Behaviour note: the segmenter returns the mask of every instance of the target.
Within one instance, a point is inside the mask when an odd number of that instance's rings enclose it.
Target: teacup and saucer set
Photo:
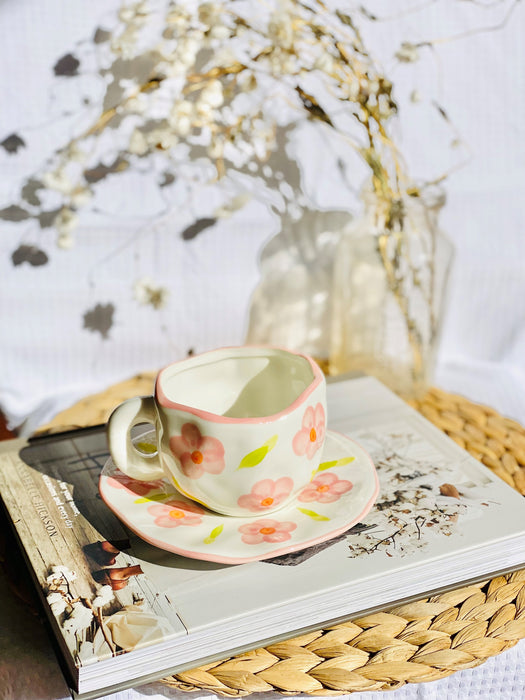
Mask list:
[[[106,504],[133,532],[152,545],[188,557],[228,564],[246,563],[297,551],[340,535],[362,519],[371,508],[378,494],[378,477],[370,457],[354,440],[327,429],[326,382],[322,371],[309,356],[278,348],[245,346],[210,351],[172,364],[160,371],[156,379],[154,396],[132,398],[117,406],[108,421],[108,442],[111,456],[100,475],[99,490]],[[154,428],[135,440],[131,436],[131,428],[147,422]]]

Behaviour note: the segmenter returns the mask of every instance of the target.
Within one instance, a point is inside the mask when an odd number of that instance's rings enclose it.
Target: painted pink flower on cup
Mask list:
[[[283,477],[274,481],[271,479],[265,479],[258,482],[253,486],[250,493],[240,496],[237,502],[240,507],[255,512],[265,511],[269,508],[273,509],[286,500],[293,488],[293,480],[289,477]]]
[[[297,528],[296,523],[290,521],[282,522],[272,519],[262,519],[240,526],[238,529],[242,535],[241,540],[247,544],[259,544],[263,542],[275,543],[279,542],[283,542],[291,538],[291,532]]]
[[[185,423],[182,427],[180,436],[172,436],[169,443],[174,455],[180,460],[183,473],[189,478],[198,479],[205,473],[220,474],[225,467],[224,456],[224,447],[218,439],[201,435],[199,428],[193,423]]]
[[[146,496],[150,491],[163,489],[164,485],[162,480],[158,480],[149,482],[145,481],[138,481],[119,471],[117,471],[111,476],[107,478],[107,482],[110,487],[124,489],[135,495],[142,496]]]
[[[349,491],[354,487],[351,481],[339,479],[334,473],[325,473],[317,476],[303,489],[297,499],[302,502],[309,502],[316,501],[322,503],[329,503],[337,501],[341,496]]]
[[[156,504],[148,507],[147,511],[155,517],[154,524],[160,527],[172,528],[184,525],[187,526],[196,526],[201,524],[202,520],[202,515],[206,512],[196,505],[181,501],[174,500],[161,504]]]
[[[308,459],[312,459],[317,450],[322,447],[325,435],[325,412],[322,404],[318,403],[315,407],[308,406],[303,417],[301,430],[294,436],[292,445],[295,454],[299,456],[306,455]]]

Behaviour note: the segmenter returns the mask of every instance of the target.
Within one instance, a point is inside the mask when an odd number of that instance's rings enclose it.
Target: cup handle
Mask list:
[[[132,478],[142,481],[151,481],[163,478],[165,474],[162,464],[158,447],[158,432],[157,433],[157,453],[150,455],[146,455],[135,448],[131,439],[130,431],[133,426],[142,422],[152,423],[158,431],[158,419],[156,406],[153,396],[129,398],[115,408],[109,418],[107,426],[107,434],[110,453],[115,464],[120,470]]]

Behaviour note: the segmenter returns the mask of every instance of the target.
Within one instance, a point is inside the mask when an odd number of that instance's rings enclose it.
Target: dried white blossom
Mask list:
[[[201,43],[195,35],[191,35],[181,39],[173,56],[172,64],[168,72],[173,76],[178,76],[183,74],[194,65],[197,54],[201,47]]]
[[[62,624],[64,630],[74,634],[85,629],[90,625],[93,618],[93,611],[81,602],[76,602],[72,604],[72,611],[70,615]]]
[[[186,100],[183,100],[174,104],[171,111],[169,121],[170,125],[178,136],[184,137],[188,135],[192,129],[193,123],[194,107],[192,103]]]
[[[82,641],[79,646],[79,655],[80,659],[84,662],[88,662],[94,660],[95,654],[95,650],[93,642],[89,641]]]
[[[355,77],[347,75],[345,79],[341,84],[341,96],[343,99],[347,99],[353,102],[357,99],[360,91],[360,83]]]
[[[190,24],[191,16],[184,8],[177,6],[171,6],[166,16],[166,24],[174,28],[181,34],[187,30]]]
[[[165,127],[163,128],[158,128],[146,133],[146,139],[147,143],[150,147],[159,148],[163,150],[168,150],[177,145],[178,141],[177,137],[169,127]]]
[[[91,199],[93,195],[90,189],[84,186],[76,186],[72,191],[69,197],[70,203],[74,206],[79,208],[85,206]]]
[[[74,246],[75,240],[71,233],[59,233],[56,240],[57,247],[58,247],[64,250],[69,250]]]
[[[93,599],[92,603],[93,607],[102,607],[106,605],[111,602],[114,598],[113,590],[110,585],[104,585],[97,589],[97,596]]]
[[[218,138],[214,138],[211,143],[207,148],[207,152],[210,158],[215,159],[221,158],[224,153],[224,142]]]
[[[78,225],[78,217],[72,210],[66,207],[63,207],[55,218],[53,222],[54,225],[59,234],[64,235],[72,233]]]
[[[114,53],[121,55],[125,60],[133,57],[135,53],[138,35],[137,28],[131,25],[129,25],[121,34],[113,38],[111,42],[111,48]]]
[[[57,616],[64,612],[68,606],[67,600],[61,593],[57,592],[52,592],[47,597],[47,601],[50,606],[53,613]]]
[[[209,33],[210,37],[219,40],[223,40],[229,37],[231,33],[230,29],[225,25],[218,24],[210,29]]]
[[[146,110],[149,104],[147,96],[143,93],[140,93],[128,99],[125,104],[125,108],[127,113],[143,114]]]
[[[71,570],[67,567],[62,565],[56,565],[51,567],[50,571],[51,571],[50,575],[46,578],[47,583],[52,583],[67,580],[67,582],[71,582],[75,580],[77,576],[76,572]]]
[[[323,51],[323,53],[317,58],[315,62],[314,67],[315,68],[329,74],[334,72],[335,63],[334,59],[327,51]]]
[[[273,44],[277,47],[289,50],[293,48],[294,34],[292,14],[283,7],[272,13],[268,25],[268,34]]]
[[[401,62],[405,63],[409,63],[416,62],[419,58],[419,53],[418,46],[410,42],[404,41],[401,45],[397,52],[395,53],[395,57]]]
[[[148,277],[143,277],[134,284],[134,297],[137,302],[142,305],[149,305],[156,309],[162,308],[166,305],[169,294],[169,290],[166,288],[158,285]]]
[[[200,93],[199,100],[200,105],[206,104],[213,108],[219,108],[224,102],[222,83],[218,80],[211,80]]]
[[[47,188],[55,190],[63,194],[69,194],[75,185],[62,169],[58,168],[57,170],[50,172],[44,173],[41,178],[43,183]]]
[[[141,156],[148,152],[148,144],[145,136],[143,132],[138,129],[136,129],[132,132],[128,146],[128,149],[130,153]]]
[[[71,161],[82,163],[86,161],[86,152],[78,146],[77,142],[74,139],[68,146],[66,152],[67,158]]]
[[[297,72],[297,60],[295,56],[287,51],[277,49],[272,52],[270,59],[270,63],[273,74],[277,76],[291,74]]]
[[[232,215],[236,211],[240,210],[247,202],[251,200],[252,197],[250,193],[243,193],[236,196],[228,202],[222,205],[215,210],[213,214],[214,218],[226,218]]]

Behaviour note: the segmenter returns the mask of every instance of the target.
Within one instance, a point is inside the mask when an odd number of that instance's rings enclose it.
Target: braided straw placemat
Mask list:
[[[208,690],[223,696],[242,696],[255,692],[276,691],[286,694],[335,695],[368,690],[391,690],[408,683],[426,682],[443,678],[459,670],[478,666],[488,658],[513,646],[525,636],[525,569],[514,573],[421,600],[313,632],[163,679],[164,684],[184,690]],[[505,418],[492,409],[437,389],[431,389],[422,400],[410,402],[416,409],[509,484],[525,496],[525,429],[515,421]],[[60,414],[41,431],[48,432],[60,429],[104,423],[114,405],[128,397],[152,393],[154,373],[145,373],[88,398]]]

